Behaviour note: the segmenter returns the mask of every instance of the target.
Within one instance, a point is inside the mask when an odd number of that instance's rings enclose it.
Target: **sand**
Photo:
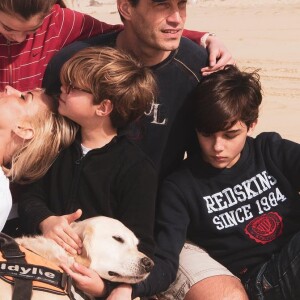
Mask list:
[[[300,23],[299,19],[300,11],[300,0],[195,0],[190,0],[187,9],[187,19],[186,28],[214,32],[222,40],[233,55],[238,65],[242,69],[251,68],[260,69],[261,80],[264,93],[264,97],[258,125],[255,133],[257,134],[263,131],[277,131],[284,137],[300,143]],[[74,9],[87,13],[107,23],[120,23],[120,19],[116,9],[116,0],[99,0],[95,1],[85,0],[75,1],[67,0]]]

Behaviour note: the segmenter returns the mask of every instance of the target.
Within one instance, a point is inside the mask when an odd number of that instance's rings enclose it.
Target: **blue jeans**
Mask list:
[[[287,245],[282,249],[280,253],[273,255],[270,260],[261,265],[252,272],[251,275],[245,276],[242,280],[249,297],[252,300],[300,300],[300,231],[298,233],[294,235]]]

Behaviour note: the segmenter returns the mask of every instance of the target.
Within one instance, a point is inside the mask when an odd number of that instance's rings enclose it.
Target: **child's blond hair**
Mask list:
[[[94,98],[94,104],[98,104],[106,99],[111,100],[113,107],[110,117],[113,127],[119,129],[125,127],[131,122],[142,116],[145,111],[148,111],[156,95],[156,83],[153,75],[150,69],[144,66],[134,58],[123,51],[108,47],[89,47],[78,52],[69,60],[63,66],[61,72],[61,81],[63,85],[67,87],[70,85],[90,92]]]

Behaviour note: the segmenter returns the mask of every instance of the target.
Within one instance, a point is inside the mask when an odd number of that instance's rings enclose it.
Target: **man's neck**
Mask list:
[[[135,38],[135,37],[125,30],[123,30],[118,36],[116,42],[116,47],[125,50],[130,53],[134,54],[145,66],[149,66],[150,67],[158,64],[165,60],[169,55],[170,55],[171,51],[167,51],[151,48],[146,45],[142,45],[142,42]]]

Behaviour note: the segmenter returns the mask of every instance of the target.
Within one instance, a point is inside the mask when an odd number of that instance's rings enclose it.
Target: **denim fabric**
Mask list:
[[[300,232],[295,234],[288,244],[282,249],[280,253],[273,255],[270,260],[260,266],[248,276],[246,275],[242,280],[249,296],[250,300],[300,300]]]

